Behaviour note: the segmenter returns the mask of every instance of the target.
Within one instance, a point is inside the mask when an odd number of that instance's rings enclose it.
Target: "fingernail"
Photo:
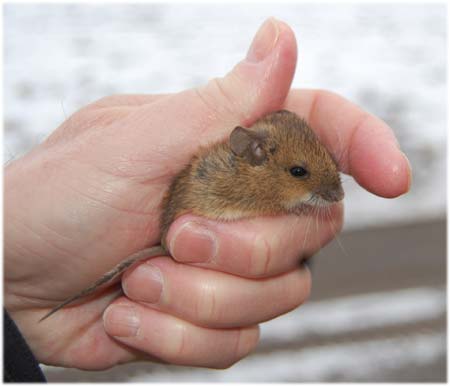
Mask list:
[[[127,280],[122,283],[125,294],[134,300],[143,301],[149,303],[157,303],[160,299],[163,287],[163,281],[162,274],[159,268],[150,263],[145,263],[138,266],[132,273],[133,278],[132,283],[140,283],[137,286],[130,287]]]
[[[246,59],[251,62],[257,62],[261,61],[268,56],[276,44],[279,34],[279,30],[277,22],[275,18],[268,18],[263,24],[260,28],[255,36],[247,54]]]
[[[103,316],[103,320],[105,329],[109,335],[117,337],[131,337],[136,336],[140,325],[140,321],[136,311],[133,306],[123,305],[113,305],[108,307]]]
[[[175,260],[182,262],[203,262],[214,259],[217,253],[218,245],[215,235],[208,229],[199,223],[193,222],[188,222],[181,226],[180,228],[171,240],[169,248],[172,256]]]

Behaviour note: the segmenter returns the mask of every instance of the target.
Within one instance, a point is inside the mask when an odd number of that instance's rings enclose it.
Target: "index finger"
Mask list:
[[[193,264],[200,267],[208,268],[249,278],[263,278],[275,276],[298,268],[300,261],[311,256],[332,239],[341,230],[343,218],[343,205],[339,203],[330,207],[322,213],[317,212],[304,214],[300,216],[296,215],[251,218],[228,222],[220,222],[188,214],[178,217],[172,224],[167,235],[167,243],[171,255],[177,262]]]
[[[386,198],[393,198],[405,193],[409,190],[411,179],[411,170],[409,162],[405,155],[400,149],[394,134],[388,125],[378,118],[364,111],[354,104],[336,94],[321,90],[296,90],[291,91],[285,102],[284,108],[294,112],[306,119],[317,134],[322,142],[332,154],[343,172],[352,175],[359,184],[370,192]]]

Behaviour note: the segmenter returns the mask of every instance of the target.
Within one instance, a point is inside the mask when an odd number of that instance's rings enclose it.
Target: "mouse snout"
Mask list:
[[[331,202],[336,202],[341,201],[344,197],[344,192],[342,187],[340,183],[336,184],[324,186],[318,191],[317,190],[317,194],[325,200]]]

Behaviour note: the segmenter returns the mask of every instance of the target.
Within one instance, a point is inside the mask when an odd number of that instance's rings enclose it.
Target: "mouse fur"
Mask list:
[[[226,221],[263,215],[275,215],[296,212],[304,205],[327,205],[341,200],[344,196],[337,164],[304,119],[286,110],[281,110],[265,116],[257,121],[248,129],[239,126],[235,128],[227,140],[208,147],[201,148],[186,167],[174,179],[162,202],[161,231],[163,241],[174,218],[188,212],[221,221]],[[291,169],[297,166],[302,167],[308,174],[302,177],[294,177],[291,173]]]

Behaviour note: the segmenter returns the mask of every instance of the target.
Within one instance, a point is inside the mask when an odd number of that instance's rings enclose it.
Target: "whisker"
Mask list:
[[[314,213],[316,228],[316,233],[315,231],[316,237],[316,243],[318,247],[320,245],[319,232],[319,216],[320,212],[319,199],[320,198],[316,197],[314,208]]]
[[[303,242],[302,249],[302,253],[304,253],[305,249],[306,241],[309,230],[309,226],[311,221],[311,216],[308,216],[307,224],[306,225],[306,229]]]
[[[340,238],[337,229],[334,222],[332,218],[331,208],[329,207],[327,207],[327,211],[326,212],[330,221],[330,225],[337,242],[337,243],[344,254],[347,258],[350,258],[349,254],[348,254],[340,240]]]

